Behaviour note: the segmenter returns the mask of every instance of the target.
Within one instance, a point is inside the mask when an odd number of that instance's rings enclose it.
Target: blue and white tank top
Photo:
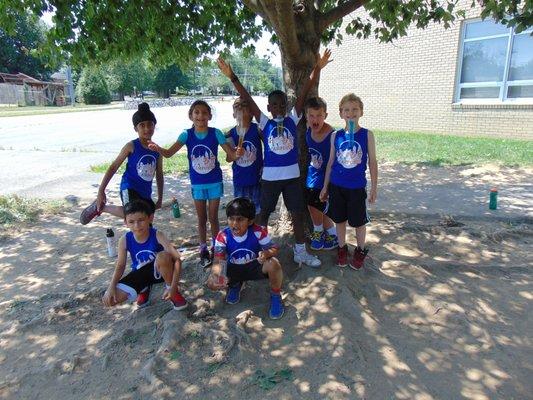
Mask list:
[[[352,189],[365,188],[367,183],[366,177],[366,173],[368,153],[368,130],[364,128],[360,128],[354,135],[354,139],[350,141],[350,134],[343,129],[337,131],[334,143],[335,149],[335,158],[332,165],[331,176],[331,183],[341,187]]]
[[[234,238],[230,228],[229,227],[224,229],[226,237],[226,247],[227,261],[232,264],[247,264],[257,258],[259,253],[262,249],[262,247],[254,231],[254,225],[251,225],[248,229],[246,239],[242,242],[237,242]]]
[[[195,135],[194,128],[187,129],[188,134],[186,143],[189,163],[189,172],[191,184],[206,184],[222,182],[222,173],[218,159],[218,149],[219,143],[216,135],[215,128],[208,127],[208,133],[204,138],[200,139]]]
[[[128,156],[127,161],[126,169],[121,179],[120,190],[131,189],[135,190],[142,198],[149,199],[151,198],[152,190],[152,182],[156,172],[157,166],[157,162],[160,156],[159,153],[143,147],[140,142],[140,139],[136,139],[132,141],[134,149],[132,153]]]
[[[278,129],[278,124],[274,119],[269,119],[263,130],[263,139],[265,148],[264,157],[264,167],[281,167],[293,165],[298,163],[297,126],[291,117],[285,117],[283,121],[283,126]]]
[[[148,239],[143,243],[138,243],[135,239],[134,235],[131,231],[126,233],[126,248],[130,255],[132,261],[131,268],[134,271],[151,262],[155,262],[156,256],[157,253],[164,250],[163,246],[157,241],[157,230],[151,226]]]
[[[233,162],[232,166],[233,174],[233,181],[235,186],[246,186],[257,185],[260,180],[260,172],[263,165],[263,161],[262,146],[257,124],[251,123],[249,128],[245,134],[243,143],[244,155]],[[239,141],[239,137],[237,133],[236,128],[232,128],[229,133],[236,146]]]
[[[334,131],[328,133],[322,142],[316,142],[312,137],[311,130],[309,127],[306,132],[306,141],[308,149],[308,153],[309,161],[306,181],[306,185],[308,188],[323,189],[326,167],[329,160],[331,143],[330,144],[331,133]]]

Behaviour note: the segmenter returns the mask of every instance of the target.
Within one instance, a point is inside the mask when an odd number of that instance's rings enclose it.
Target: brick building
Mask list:
[[[456,22],[449,30],[434,23],[424,30],[410,29],[408,35],[390,44],[381,43],[373,38],[361,39],[345,35],[343,43],[338,47],[332,46],[334,63],[322,72],[319,94],[328,102],[329,114],[328,121],[336,125],[342,124],[338,114],[338,102],[345,93],[353,92],[362,98],[365,106],[362,124],[374,130],[408,131],[470,135],[498,136],[533,139],[533,28],[519,34],[508,28],[488,20],[483,21],[479,18],[480,8],[467,10],[466,20]],[[469,0],[462,0],[463,5],[470,4]]]

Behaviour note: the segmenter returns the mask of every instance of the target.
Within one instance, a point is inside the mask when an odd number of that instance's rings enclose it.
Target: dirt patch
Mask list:
[[[113,217],[102,217],[84,227],[77,223],[78,212],[67,212],[5,236],[1,243],[0,282],[0,399],[77,399],[194,399],[237,398],[260,399],[336,399],[527,398],[532,391],[532,323],[528,311],[532,302],[531,259],[532,226],[526,223],[487,222],[457,217],[406,217],[394,214],[378,215],[369,228],[370,258],[361,272],[334,267],[335,252],[318,253],[323,262],[322,269],[299,268],[292,261],[291,238],[284,227],[273,229],[275,241],[282,245],[281,258],[285,273],[284,296],[286,315],[279,321],[268,320],[268,288],[265,282],[253,282],[244,289],[241,303],[232,307],[223,303],[223,294],[211,292],[202,285],[208,273],[197,267],[194,210],[183,203],[181,219],[169,219],[170,210],[164,209],[157,215],[155,225],[167,233],[185,258],[182,288],[191,305],[185,313],[172,310],[169,303],[161,301],[162,288],[155,289],[150,307],[137,311],[131,304],[105,310],[99,301],[115,266],[106,253],[104,232],[108,225],[123,233],[125,228]]]

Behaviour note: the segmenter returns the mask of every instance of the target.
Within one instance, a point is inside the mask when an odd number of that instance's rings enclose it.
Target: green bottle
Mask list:
[[[181,215],[180,211],[179,204],[176,198],[173,198],[172,203],[172,209],[173,217],[175,218],[179,218]]]
[[[490,191],[489,202],[489,209],[494,210],[498,209],[497,208],[497,200],[498,192],[496,188],[492,188]]]

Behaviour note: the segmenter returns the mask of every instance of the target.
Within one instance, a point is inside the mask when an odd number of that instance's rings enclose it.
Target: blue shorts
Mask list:
[[[209,200],[218,199],[223,196],[223,182],[219,182],[207,185],[197,185],[201,188],[199,188],[194,185],[191,186],[191,192],[193,200]]]
[[[247,198],[253,202],[255,206],[256,210],[256,214],[259,214],[261,209],[260,206],[260,201],[261,187],[259,183],[255,185],[245,186],[234,186],[234,197],[243,197]]]

